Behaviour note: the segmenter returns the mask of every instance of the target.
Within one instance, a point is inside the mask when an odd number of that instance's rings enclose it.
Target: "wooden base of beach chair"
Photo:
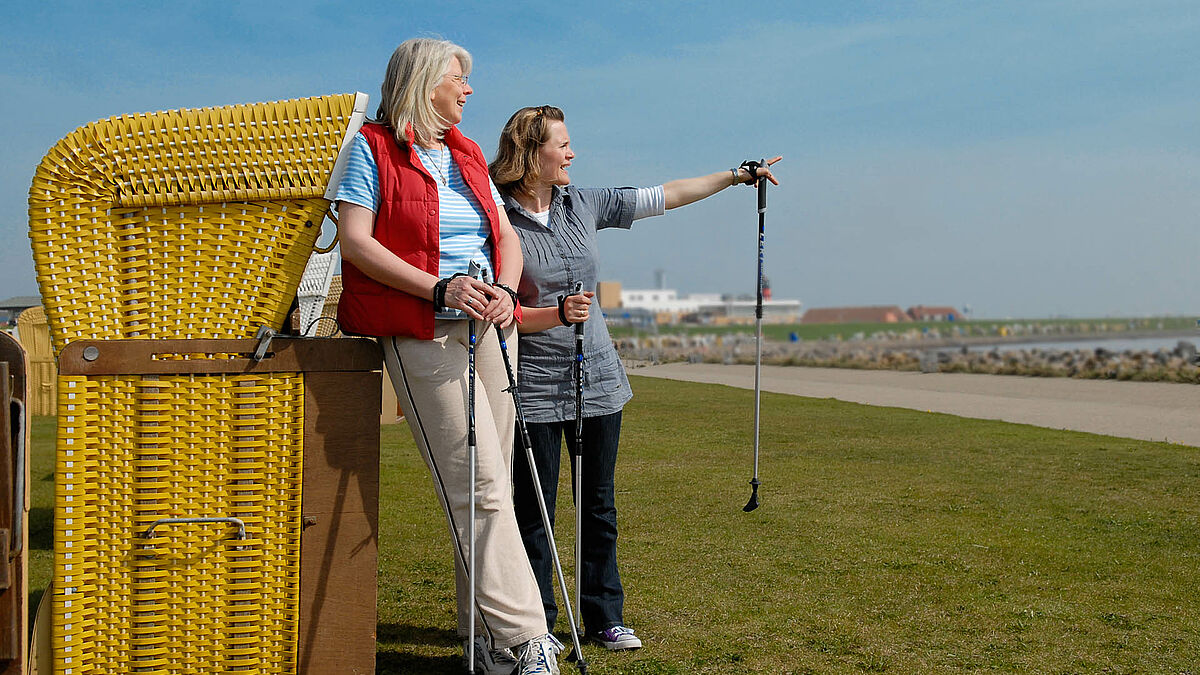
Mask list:
[[[143,663],[150,672],[179,673],[206,672],[202,664],[219,664],[218,670],[248,668],[258,672],[319,674],[373,672],[375,649],[379,432],[380,350],[374,341],[358,339],[275,339],[260,363],[249,358],[258,344],[253,340],[87,340],[70,343],[59,357],[63,392],[78,395],[80,409],[60,409],[59,433],[77,447],[59,457],[60,491],[88,498],[75,514],[91,539],[109,539],[108,545],[75,546],[68,540],[55,567],[72,565],[90,584],[55,590],[55,673],[75,665],[94,672],[124,672]],[[109,488],[89,491],[73,479],[91,474]],[[89,411],[88,396],[93,389],[103,391],[104,411]],[[195,447],[186,447],[192,425],[208,426]],[[113,426],[136,429],[131,438],[120,439]],[[89,416],[89,434],[77,432],[80,416]],[[219,447],[200,439],[224,438]],[[196,518],[225,519],[197,524]]]

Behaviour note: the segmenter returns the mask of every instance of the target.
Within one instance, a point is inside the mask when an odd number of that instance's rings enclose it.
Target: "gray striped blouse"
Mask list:
[[[584,189],[554,186],[548,226],[542,225],[512,197],[504,197],[507,214],[520,239],[524,261],[523,273],[517,293],[523,307],[557,306],[558,296],[573,293],[577,281],[585,291],[596,291],[598,276],[597,230],[612,227],[629,229],[634,219],[637,189],[633,188]],[[575,356],[573,327],[556,326],[544,331],[520,335],[518,369],[523,414],[529,422],[543,423],[574,420],[573,364]],[[618,412],[632,397],[632,391],[597,304],[593,306],[584,331],[584,416],[590,417]]]

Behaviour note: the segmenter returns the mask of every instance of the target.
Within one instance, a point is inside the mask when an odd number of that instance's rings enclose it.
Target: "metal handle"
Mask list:
[[[253,361],[260,362],[264,359],[273,338],[276,337],[276,333],[270,326],[262,325],[256,333],[255,338],[259,341],[256,349],[251,357]]]
[[[240,519],[232,517],[192,517],[190,518],[162,518],[152,522],[141,536],[143,538],[151,538],[153,531],[157,526],[167,524],[206,523],[227,523],[236,525],[238,529],[236,538],[242,540],[246,539],[245,523]]]
[[[14,559],[22,553],[24,544],[25,510],[26,473],[25,420],[25,411],[22,402],[18,400],[11,400],[11,409],[12,431],[14,448],[16,453],[16,465],[14,475],[15,488],[14,493],[13,528],[12,541],[10,545],[9,559]]]

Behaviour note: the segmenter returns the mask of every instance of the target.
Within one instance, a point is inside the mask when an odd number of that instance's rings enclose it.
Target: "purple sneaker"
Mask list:
[[[642,647],[642,642],[635,634],[633,630],[623,625],[617,625],[593,634],[591,639],[611,651],[637,649]]]

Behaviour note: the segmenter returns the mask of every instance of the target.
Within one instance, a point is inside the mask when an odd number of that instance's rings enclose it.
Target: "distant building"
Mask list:
[[[712,324],[747,323],[755,321],[756,300],[750,298],[716,294],[692,294],[680,297],[674,289],[620,290],[621,303],[619,311],[605,309],[610,318],[639,313],[652,316],[657,324],[685,322]],[[799,316],[802,303],[798,300],[763,298],[763,321],[769,323],[786,323],[795,322]]]
[[[907,310],[908,316],[914,321],[959,321],[963,319],[962,315],[953,307],[945,306],[928,306],[918,305]]]
[[[18,315],[25,310],[34,307],[41,306],[41,298],[38,296],[19,296],[0,301],[0,319],[11,325],[15,325],[15,321]]]
[[[620,296],[622,309],[643,309],[657,313],[674,313],[679,314],[696,312],[699,308],[699,303],[693,298],[680,298],[675,289],[626,290],[622,288]]]
[[[738,324],[753,323],[755,319],[756,300],[750,299],[730,299],[726,298],[721,300],[720,305],[713,308],[707,317],[709,323],[720,324]],[[801,301],[784,299],[768,299],[764,292],[763,309],[763,322],[768,323],[796,323],[799,319],[802,305]]]
[[[805,312],[801,320],[801,324],[854,323],[898,323],[910,321],[910,317],[898,306],[873,306],[814,308]]]
[[[617,281],[601,281],[597,283],[596,296],[596,300],[602,310],[616,309],[621,307],[621,284]]]

